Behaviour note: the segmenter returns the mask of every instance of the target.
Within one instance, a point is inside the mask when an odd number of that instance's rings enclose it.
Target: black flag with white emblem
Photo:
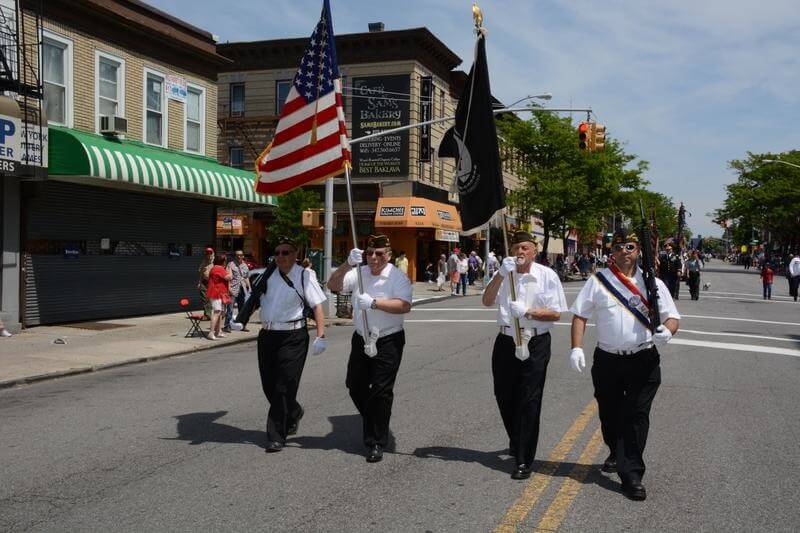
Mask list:
[[[445,133],[438,151],[440,157],[454,157],[457,163],[456,184],[460,199],[460,213],[464,232],[475,231],[486,225],[495,213],[506,206],[496,128],[494,119],[485,47],[485,36],[479,31],[475,61],[470,71],[456,111],[455,126]]]

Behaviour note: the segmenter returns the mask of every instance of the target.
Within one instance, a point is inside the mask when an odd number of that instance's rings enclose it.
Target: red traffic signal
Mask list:
[[[589,146],[590,128],[589,123],[585,122],[581,122],[578,127],[578,131],[579,147],[582,150],[588,150]]]

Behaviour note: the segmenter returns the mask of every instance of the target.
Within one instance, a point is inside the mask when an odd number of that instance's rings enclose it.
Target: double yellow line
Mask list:
[[[552,480],[559,465],[566,457],[597,411],[597,404],[593,399],[583,410],[552,451],[545,464],[528,482],[522,494],[509,509],[499,525],[494,529],[495,533],[514,532],[533,508]],[[591,470],[591,466],[603,443],[599,427],[593,434],[573,468],[561,485],[556,496],[538,523],[535,531],[555,531],[559,527],[578,492],[581,484]]]

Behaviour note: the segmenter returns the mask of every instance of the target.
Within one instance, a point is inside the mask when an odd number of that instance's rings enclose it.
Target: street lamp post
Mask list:
[[[764,159],[763,158],[762,163],[780,163],[800,169],[800,165],[781,160],[773,159]]]
[[[500,103],[500,107],[513,108],[515,105],[527,100],[535,99],[548,100],[552,99],[552,94],[548,92],[538,95],[529,95],[522,98],[516,101],[512,104],[505,106]]]

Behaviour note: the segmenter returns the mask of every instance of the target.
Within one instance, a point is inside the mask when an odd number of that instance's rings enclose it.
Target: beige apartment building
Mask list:
[[[47,178],[19,177],[16,188],[21,239],[19,254],[21,300],[19,314],[24,325],[88,320],[180,310],[179,299],[187,297],[198,303],[197,269],[206,247],[215,244],[218,212],[225,209],[274,206],[274,199],[254,194],[251,173],[217,163],[217,72],[231,62],[217,53],[213,35],[137,0],[49,0],[44,14],[34,12],[39,2],[22,2],[21,28],[28,43],[37,43],[27,61],[42,68],[19,72],[43,87]],[[15,193],[6,186],[5,203]]]
[[[459,243],[468,250],[479,247],[478,236],[460,236],[461,225],[457,210],[457,195],[450,193],[454,177],[454,159],[437,157],[436,151],[444,133],[453,123],[446,122],[423,129],[417,128],[363,145],[353,144],[353,187],[356,227],[359,242],[363,242],[369,234],[378,231],[388,234],[395,252],[404,251],[409,259],[409,277],[420,281],[426,264]],[[383,24],[370,24],[371,32],[336,35],[337,56],[341,74],[348,133],[352,139],[374,132],[425,120],[454,115],[466,74],[456,69],[463,61],[426,28],[383,31]],[[256,157],[271,140],[282,106],[308,41],[304,38],[219,44],[217,52],[233,61],[222,69],[218,79],[219,159],[227,164],[253,170]],[[334,259],[342,260],[352,245],[343,180],[337,178],[334,195],[337,224],[334,234]],[[516,187],[519,180],[508,171],[505,182],[508,189]],[[316,231],[313,246],[322,248],[322,231]],[[323,186],[316,186],[322,199]]]

